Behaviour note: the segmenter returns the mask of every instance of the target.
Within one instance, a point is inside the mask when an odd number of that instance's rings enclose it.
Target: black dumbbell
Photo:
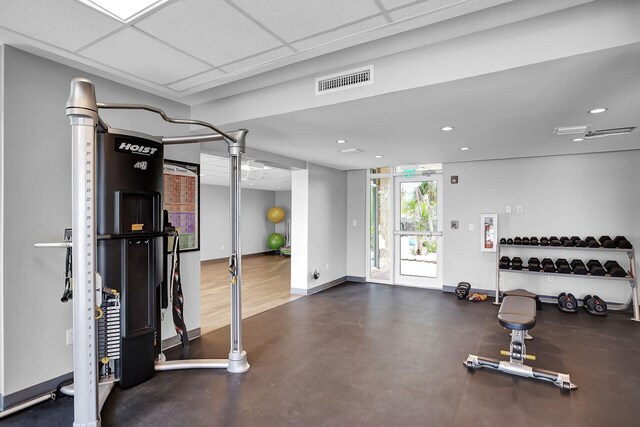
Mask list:
[[[626,272],[623,267],[621,267],[617,261],[610,260],[605,262],[604,267],[607,271],[612,277],[624,277],[626,276]]]
[[[502,246],[503,245],[507,244],[507,240],[505,238],[501,238],[499,242]]]
[[[549,239],[546,237],[541,237],[539,241],[541,246],[549,246]]]
[[[572,243],[573,246],[576,246],[577,242],[581,240],[580,237],[576,236],[572,236],[571,238],[570,236],[570,239]]]
[[[588,295],[583,298],[583,306],[588,313],[593,315],[602,316],[607,316],[607,304],[601,299],[596,295],[590,296],[592,295]]]
[[[603,276],[607,273],[606,272],[600,261],[591,259],[587,263],[587,267],[589,271],[589,273],[593,276]]]
[[[555,263],[556,269],[558,273],[568,274],[571,273],[571,269],[570,265],[566,259],[560,258],[558,259],[557,259]]]
[[[552,273],[556,272],[556,269],[554,264],[552,260],[548,258],[544,258],[541,262],[541,266],[543,271],[545,272]]]
[[[509,257],[505,256],[502,256],[500,259],[499,264],[499,268],[502,269],[509,269],[511,261]]]
[[[536,272],[541,270],[541,265],[539,259],[534,257],[531,257],[528,261],[528,265],[527,269],[530,271],[536,271]]]
[[[632,244],[623,236],[616,236],[613,240],[617,248],[624,249],[632,249]]]
[[[570,265],[572,270],[573,270],[574,274],[581,275],[585,275],[589,272],[586,266],[583,261],[578,259],[575,259],[571,261]]]
[[[574,295],[570,293],[561,292],[558,296],[558,307],[562,312],[571,313],[577,313],[578,309],[578,302]]]
[[[563,236],[559,239],[562,246],[569,247],[573,246],[573,242],[568,237],[564,236]]]
[[[587,247],[592,248],[596,248],[600,247],[600,245],[598,241],[592,236],[588,236],[583,240],[587,243]]]
[[[558,236],[551,236],[549,239],[550,246],[561,246],[561,242],[560,241],[557,237]]]
[[[574,246],[579,247],[587,247],[587,243],[583,240],[580,239],[574,242]]]
[[[513,239],[513,243],[516,245],[521,245],[522,243],[522,239],[520,237],[516,237]]]
[[[456,295],[458,299],[466,299],[469,293],[471,286],[468,282],[459,282],[455,290]]]
[[[514,270],[522,270],[523,266],[523,264],[522,259],[518,257],[515,257],[511,259],[511,269]]]
[[[523,237],[521,243],[523,245],[527,245],[527,247],[530,243],[530,241],[528,237]]]
[[[599,238],[599,241],[602,247],[607,248],[615,248],[616,246],[611,237],[604,235]]]
[[[539,241],[537,237],[533,236],[530,239],[530,243],[528,243],[532,246],[537,246],[539,245]]]
[[[508,238],[506,243],[509,245],[513,245],[514,243],[512,238]]]

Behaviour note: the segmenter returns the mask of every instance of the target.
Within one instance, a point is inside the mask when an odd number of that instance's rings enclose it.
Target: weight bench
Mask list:
[[[463,362],[469,371],[473,373],[478,368],[488,368],[519,376],[550,382],[559,387],[565,394],[578,387],[570,382],[570,375],[531,367],[523,364],[525,359],[536,360],[535,356],[526,354],[525,338],[527,332],[535,326],[536,320],[536,302],[534,298],[519,296],[508,296],[503,299],[498,315],[498,321],[504,327],[512,330],[510,347],[509,351],[502,350],[500,354],[510,356],[509,361],[501,361],[494,359],[471,355]]]

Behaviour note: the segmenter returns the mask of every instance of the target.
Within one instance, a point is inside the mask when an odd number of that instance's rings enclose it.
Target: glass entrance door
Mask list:
[[[395,189],[394,254],[394,284],[434,288],[442,288],[442,202],[442,175],[421,176],[409,178],[396,176]]]

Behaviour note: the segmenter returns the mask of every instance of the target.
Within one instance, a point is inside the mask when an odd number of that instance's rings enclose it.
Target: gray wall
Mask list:
[[[4,304],[4,283],[3,279],[4,273],[3,267],[4,257],[4,240],[3,236],[4,232],[4,175],[5,170],[4,165],[4,73],[4,58],[5,46],[0,44],[0,395],[4,395],[4,319],[5,315]]]
[[[230,256],[229,187],[212,185],[201,185],[201,260],[224,258]],[[276,193],[272,191],[256,190],[242,188],[242,195],[241,228],[242,238],[241,242],[243,254],[261,253],[269,251],[266,242],[268,235],[274,232],[275,227],[267,218],[267,210],[276,204]]]
[[[291,220],[291,191],[275,191],[275,206],[279,207],[283,209],[285,213],[285,219],[281,222],[275,225],[275,232],[285,235],[286,223]]]
[[[368,227],[366,225],[366,193],[367,189],[366,176],[366,170],[352,170],[347,173],[348,188],[347,191],[347,274],[350,276],[360,277],[365,278],[365,260],[362,254],[366,254],[366,235]]]
[[[499,213],[499,237],[528,236],[576,236],[625,235],[637,248],[640,243],[640,229],[637,225],[640,208],[640,168],[640,150],[623,152],[448,164],[444,165],[445,182],[444,203],[444,284],[455,285],[460,281],[468,281],[476,288],[493,289],[495,284],[495,254],[480,252],[480,239],[479,222],[481,213]],[[625,302],[630,292],[627,282],[617,282],[555,277],[553,282],[549,282],[547,277],[504,273],[501,277],[502,289],[522,287],[541,294],[556,295],[562,291],[570,291],[580,298],[589,293],[596,293],[607,301]],[[592,253],[573,251],[516,250],[511,248],[505,255],[522,257],[526,261],[530,256],[556,258],[561,256],[568,259],[595,257]],[[600,260],[617,259],[625,268],[629,265],[627,257],[609,253],[600,255]],[[450,220],[460,220],[459,230],[450,230]],[[459,185],[450,184],[451,175],[459,175]],[[523,205],[523,214],[516,214],[516,205]],[[467,230],[470,223],[475,224],[475,232]],[[504,213],[508,205],[512,206],[512,214]]]
[[[70,80],[75,77],[86,76],[94,81],[99,101],[148,103],[166,110],[171,117],[189,117],[189,107],[112,82],[5,46],[4,107],[4,151],[0,171],[11,180],[4,187],[3,202],[4,225],[1,232],[4,247],[1,285],[2,316],[5,320],[1,345],[4,370],[2,393],[7,395],[72,371],[72,347],[65,344],[65,330],[72,328],[72,306],[60,302],[64,269],[64,251],[57,249],[34,249],[33,242],[61,241],[64,228],[71,224],[71,158],[70,127],[64,111]],[[157,134],[186,133],[185,129],[168,128],[157,116],[147,113],[107,112],[102,117],[116,127]],[[199,253],[184,255],[182,265],[187,310],[185,314],[187,325],[191,329],[199,326]],[[168,157],[198,162],[200,148],[171,147]],[[172,335],[173,331],[165,326],[165,334]]]
[[[347,172],[333,169],[309,163],[308,188],[308,246],[308,268],[310,273],[317,268],[321,274],[320,279],[316,281],[310,276],[308,288],[313,288],[339,278],[346,277],[347,271]]]

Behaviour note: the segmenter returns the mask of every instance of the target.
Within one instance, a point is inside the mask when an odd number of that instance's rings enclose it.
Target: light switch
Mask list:
[[[352,226],[355,227],[357,227],[357,220],[353,220],[352,222]]]
[[[505,212],[509,214],[512,213],[512,208],[509,204],[509,206],[506,206],[505,211]]]
[[[523,207],[522,205],[518,205],[516,208],[516,212],[519,214],[522,214],[523,212]]]
[[[475,231],[475,225],[474,223],[470,223],[468,226],[469,231]]]

